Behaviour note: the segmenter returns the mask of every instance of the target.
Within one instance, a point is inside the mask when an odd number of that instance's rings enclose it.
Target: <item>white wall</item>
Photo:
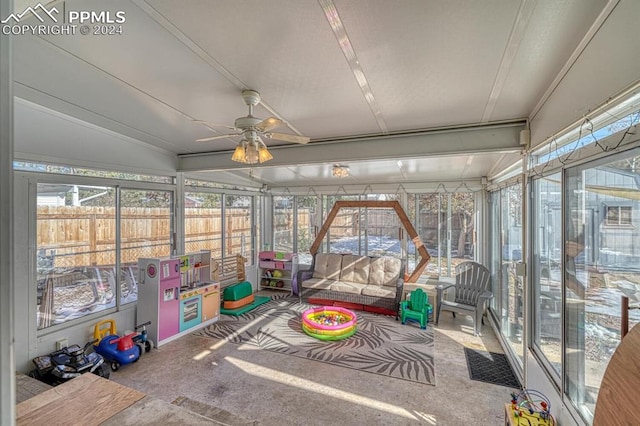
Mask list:
[[[591,110],[640,80],[640,43],[638,43],[638,28],[640,24],[640,0],[621,0],[614,9],[561,81],[536,114],[530,118],[531,134],[531,146],[535,146],[583,117]]]
[[[15,97],[14,109],[15,123],[15,143],[14,154],[16,159],[86,167],[107,170],[114,170],[137,173],[175,175],[177,166],[177,158],[175,154],[93,125]]]

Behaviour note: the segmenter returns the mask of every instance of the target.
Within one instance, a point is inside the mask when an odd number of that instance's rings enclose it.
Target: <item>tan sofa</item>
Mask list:
[[[334,302],[335,305],[346,304],[353,309],[362,304],[362,309],[397,315],[399,304],[403,294],[403,262],[399,259],[391,257],[373,257],[347,254],[325,253],[319,253],[314,256],[313,263],[310,270],[299,272],[297,279],[300,301],[312,299],[319,300],[323,303]]]

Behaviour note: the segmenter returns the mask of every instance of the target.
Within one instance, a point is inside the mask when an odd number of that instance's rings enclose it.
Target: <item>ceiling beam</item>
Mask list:
[[[434,130],[408,134],[354,138],[339,140],[312,142],[306,145],[296,145],[278,146],[269,148],[275,158],[264,165],[256,164],[253,168],[336,162],[346,162],[376,160],[394,158],[412,158],[490,152],[519,152],[522,148],[519,141],[519,133],[524,127],[525,121],[518,121],[501,124]],[[231,161],[232,151],[221,151],[208,153],[179,155],[178,171],[207,171],[242,169],[248,169],[248,165]]]
[[[481,122],[486,122],[490,121],[493,112],[511,70],[513,63],[518,55],[520,46],[525,35],[538,0],[522,0],[516,19],[514,23],[493,84],[492,90],[482,116]]]

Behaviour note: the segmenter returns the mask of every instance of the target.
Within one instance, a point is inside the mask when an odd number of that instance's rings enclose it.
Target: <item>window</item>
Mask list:
[[[116,255],[116,221],[115,188],[107,186],[86,186],[61,183],[38,183],[37,188],[37,221],[36,225],[37,273],[37,321],[39,330],[115,306],[116,293],[114,267]]]
[[[454,193],[408,194],[406,212],[432,257],[425,271],[438,275],[449,275],[458,263],[474,258],[475,240],[475,207],[474,194],[470,192]],[[402,246],[406,243],[406,255],[408,259],[408,270],[412,271],[417,262],[415,246],[409,239],[393,208],[342,208],[332,223],[323,244],[325,253],[328,242],[330,252],[367,254],[373,256],[403,256]],[[311,258],[308,252],[318,230],[317,203],[320,198],[324,204],[324,217],[328,215],[336,201],[362,199],[366,196],[349,195],[335,196],[273,196],[274,224],[274,247],[278,250],[289,250],[290,245],[299,254],[301,263],[311,263]],[[366,199],[391,201],[398,198],[396,194],[367,194]],[[290,243],[290,239],[295,239],[295,246]]]
[[[628,226],[632,224],[632,206],[606,206],[606,224],[613,226]]]
[[[640,191],[640,174],[634,165],[640,160],[640,152],[636,150],[629,153],[624,153],[601,160],[567,169],[563,183],[565,212],[564,248],[565,258],[563,274],[565,295],[564,318],[564,392],[588,423],[592,420],[596,401],[605,369],[621,338],[620,321],[621,295],[628,295],[632,303],[637,302],[640,295],[640,271],[637,266],[640,262],[640,249],[636,243],[640,237],[636,221],[631,213],[639,204],[637,195]],[[630,328],[640,320],[640,312],[633,310],[629,312]],[[629,226],[609,226],[609,223],[633,225]],[[603,205],[613,207],[603,209]]]
[[[524,296],[522,277],[516,274],[516,263],[522,260],[522,188],[521,184],[514,184],[501,190],[501,203],[502,257],[500,277],[500,290],[499,295],[501,307],[501,332],[507,339],[513,351],[517,356],[522,366],[524,360],[524,344],[523,340],[524,312],[523,306]]]
[[[274,233],[273,238],[275,251],[290,252],[294,251],[294,197],[290,195],[288,196],[273,196],[273,223]]]
[[[222,258],[222,194],[218,193],[200,192],[186,192],[184,201],[185,211],[184,216],[185,228],[185,253],[193,253],[202,250],[210,250],[213,258]]]
[[[636,93],[623,101],[612,101],[618,105],[611,106],[608,110],[597,115],[585,119],[571,130],[559,137],[553,137],[544,144],[531,155],[532,165],[540,165],[548,162],[573,152],[591,145],[598,145],[602,140],[615,134],[619,141],[636,125],[640,122],[640,93]]]
[[[296,223],[296,251],[298,255],[299,264],[311,265],[312,260],[310,253],[310,249],[317,235],[317,210],[318,196],[295,196],[297,208]]]
[[[364,254],[364,249],[360,245],[361,242],[360,237],[360,225],[362,221],[361,212],[359,208],[342,208],[338,212],[330,227],[324,244],[328,244],[328,249],[323,252],[360,254]],[[324,211],[323,224],[336,201],[345,200],[358,200],[360,196],[354,195],[345,195],[343,196],[323,196],[324,204]]]
[[[109,185],[106,180],[98,180],[96,185],[48,182],[37,183],[37,211],[36,215],[37,255],[36,275],[37,285],[37,317],[38,329],[42,329],[137,300],[137,262],[139,257],[155,257],[171,255],[171,237],[173,230],[173,191],[125,189]]]
[[[136,301],[137,297],[138,257],[164,257],[172,254],[173,217],[173,191],[130,189],[120,189],[121,237],[120,263],[121,273],[120,287],[122,304]]]
[[[382,256],[388,256],[400,258],[403,256],[402,247],[402,237],[406,236],[406,232],[400,222],[400,220],[394,209],[390,208],[370,208],[366,207],[362,209],[362,227],[360,239],[361,239],[362,254],[379,257]],[[400,201],[398,195],[388,194],[370,194],[361,198],[365,200],[390,201]]]
[[[249,265],[253,264],[254,252],[254,242],[252,234],[253,222],[253,217],[252,213],[253,205],[253,196],[224,194],[224,210],[225,226],[224,228],[225,242],[224,256],[227,257],[239,254],[243,256]]]
[[[92,169],[77,167],[41,163],[37,163],[18,161],[13,161],[13,168],[17,170],[35,172],[43,172],[55,174],[83,176],[99,177],[112,179],[125,180],[171,184],[173,182],[173,178],[169,176],[146,175],[131,173]]]
[[[403,256],[401,236],[406,234],[403,230],[394,208],[358,207],[351,208],[341,208],[331,224],[326,238],[329,242],[330,252],[359,254],[373,256],[388,256],[399,257]],[[325,196],[325,220],[336,201],[359,200],[370,200],[391,201],[397,198],[394,194],[369,194],[365,196]]]
[[[562,250],[561,181],[560,174],[556,173],[548,177],[536,179],[533,184],[532,228],[533,242],[533,261],[531,269],[533,288],[533,329],[533,343],[536,350],[550,365],[558,383],[560,378],[562,358],[561,352],[562,334],[562,288],[561,284],[562,272]]]
[[[516,264],[523,259],[522,244],[522,186],[519,182],[490,193],[490,255],[489,268],[491,273],[493,298],[491,302],[492,314],[495,318],[505,342],[508,344],[508,348],[518,362],[519,367],[523,367],[524,357],[524,279],[516,273]]]
[[[434,193],[429,193],[425,194],[411,194],[408,198],[408,205],[410,206],[407,213],[431,258],[425,271],[434,275],[447,275],[446,268],[447,257],[446,244],[446,207],[442,203],[442,198],[446,194]],[[410,269],[412,270],[420,260],[413,243],[409,243],[407,247],[408,251]]]

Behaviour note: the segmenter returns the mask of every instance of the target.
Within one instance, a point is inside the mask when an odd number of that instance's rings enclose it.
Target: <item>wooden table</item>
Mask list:
[[[124,410],[143,398],[145,394],[93,374],[85,374],[46,391],[18,404],[16,408],[16,425],[48,425],[69,424],[98,425]]]
[[[636,324],[623,339],[612,356],[606,368],[600,387],[594,415],[593,426],[618,426],[634,424],[638,424],[638,402],[640,398],[640,358],[640,324]]]

